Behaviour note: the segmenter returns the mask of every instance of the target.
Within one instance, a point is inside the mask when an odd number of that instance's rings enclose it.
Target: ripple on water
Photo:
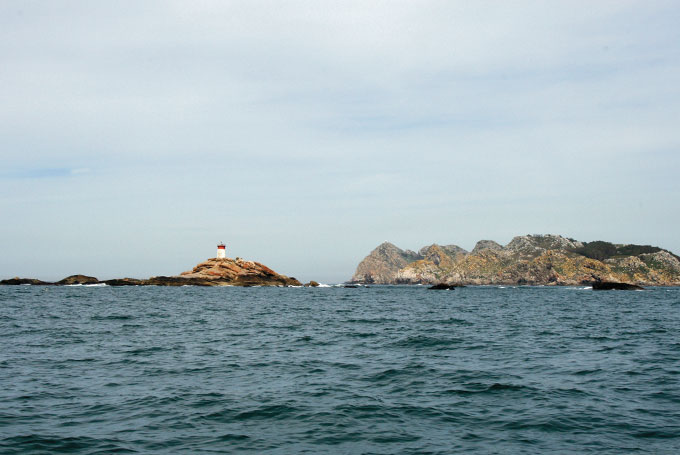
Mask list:
[[[0,440],[0,447],[5,455],[16,454],[43,453],[136,453],[136,450],[126,447],[127,444],[113,439],[103,438],[105,439],[84,436],[72,437],[64,437],[54,434],[26,434],[10,437]]]
[[[18,289],[0,286],[0,445],[0,454],[95,453],[234,453],[263,454],[307,453],[442,454],[501,453],[680,454],[680,345],[675,334],[680,333],[678,289],[653,289],[644,293],[603,293],[561,288],[468,288],[451,293],[431,293],[420,287],[373,287],[359,291],[330,288],[312,290],[288,289],[120,288]]]

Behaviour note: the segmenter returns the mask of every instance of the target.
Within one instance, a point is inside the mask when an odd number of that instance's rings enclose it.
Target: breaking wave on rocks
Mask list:
[[[623,453],[676,454],[680,449],[680,341],[680,288],[659,288],[641,292],[594,292],[586,288],[468,287],[440,293],[421,286],[370,286],[359,289],[328,285],[317,288],[100,287],[7,286],[0,288],[0,454],[206,453],[269,454],[306,453],[379,454],[556,453],[616,454]]]

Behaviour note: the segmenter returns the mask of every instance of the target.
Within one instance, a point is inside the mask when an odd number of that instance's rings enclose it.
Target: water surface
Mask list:
[[[289,454],[294,453],[386,454],[524,453],[675,454],[680,450],[680,288],[661,288],[638,292],[596,292],[580,288],[518,287],[471,287],[449,291],[429,291],[423,287],[319,288],[213,288],[0,286],[0,454],[211,453]]]

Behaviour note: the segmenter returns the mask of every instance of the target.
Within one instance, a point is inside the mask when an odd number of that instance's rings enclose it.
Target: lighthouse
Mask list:
[[[217,245],[217,257],[218,259],[222,259],[226,258],[226,248],[225,244],[221,243]]]

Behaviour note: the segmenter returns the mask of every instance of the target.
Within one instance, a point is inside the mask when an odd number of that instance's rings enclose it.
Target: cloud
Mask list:
[[[66,178],[85,174],[90,172],[90,169],[86,168],[26,168],[7,171],[0,173],[0,178],[9,179],[43,179]]]

